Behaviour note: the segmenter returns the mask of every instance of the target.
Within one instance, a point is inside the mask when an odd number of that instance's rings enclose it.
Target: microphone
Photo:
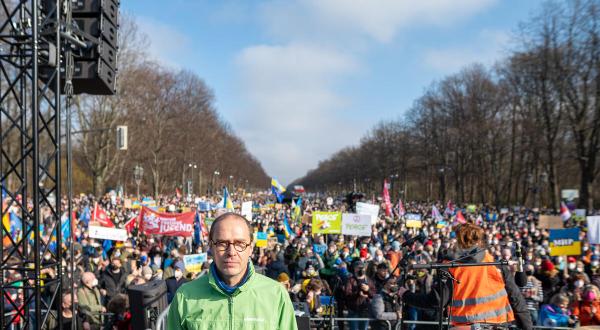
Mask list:
[[[525,287],[527,284],[527,276],[524,271],[522,253],[521,246],[520,242],[515,242],[516,245],[515,250],[515,255],[517,259],[517,270],[515,274],[515,283],[520,287]]]

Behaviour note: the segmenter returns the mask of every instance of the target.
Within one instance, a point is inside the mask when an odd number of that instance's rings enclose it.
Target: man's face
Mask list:
[[[250,234],[246,225],[242,220],[235,217],[228,217],[218,223],[213,233],[212,242],[212,249],[214,257],[214,261],[217,268],[222,275],[230,277],[239,275],[243,276],[248,266],[248,261],[253,249],[250,239]],[[250,244],[241,252],[237,250],[235,246],[231,243],[241,243]],[[223,251],[216,246],[221,242],[229,242],[228,248]]]

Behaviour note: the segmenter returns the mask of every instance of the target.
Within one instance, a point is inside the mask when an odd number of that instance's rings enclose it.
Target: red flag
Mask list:
[[[459,210],[456,215],[456,219],[455,217],[456,222],[463,224],[466,223],[466,220],[463,215],[461,211]]]
[[[384,179],[383,194],[384,201],[385,205],[385,212],[386,216],[390,216],[391,214],[391,204],[389,192],[389,184],[387,181],[387,179]]]
[[[181,199],[182,195],[181,191],[177,186],[176,189],[176,193],[177,199]]]
[[[114,223],[111,221],[106,212],[106,211],[99,207],[97,203],[96,202],[92,216],[91,221],[99,223],[102,227],[106,227],[113,228],[115,227]]]
[[[131,233],[135,227],[137,223],[138,215],[137,215],[133,217],[132,217],[129,221],[125,223],[124,228],[128,231],[126,232]]]
[[[152,234],[170,236],[179,236],[188,237],[193,234],[193,225],[196,212],[193,211],[184,213],[160,213],[146,207],[142,207],[140,214],[140,221],[139,228],[145,235]]]

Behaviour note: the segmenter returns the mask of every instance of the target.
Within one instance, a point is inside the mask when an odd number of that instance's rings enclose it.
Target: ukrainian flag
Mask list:
[[[271,183],[271,187],[273,194],[275,194],[279,203],[281,203],[283,199],[283,193],[287,190],[274,178],[272,178]]]
[[[227,187],[224,188],[223,197],[223,206],[224,208],[233,210],[234,208],[230,197],[228,192]]]
[[[295,235],[289,223],[287,215],[285,215],[283,220],[284,226],[285,237],[288,238],[291,236],[293,237],[291,238],[295,237]]]

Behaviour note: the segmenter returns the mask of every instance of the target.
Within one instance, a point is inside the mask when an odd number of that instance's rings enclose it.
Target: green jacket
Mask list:
[[[211,272],[181,286],[178,290],[170,306],[167,322],[169,330],[185,329],[190,330],[235,330],[239,329],[250,330],[267,329],[282,330],[293,330],[297,329],[293,306],[288,294],[284,287],[276,281],[255,272],[252,263],[250,264],[248,280],[230,296],[223,292],[217,285]]]

